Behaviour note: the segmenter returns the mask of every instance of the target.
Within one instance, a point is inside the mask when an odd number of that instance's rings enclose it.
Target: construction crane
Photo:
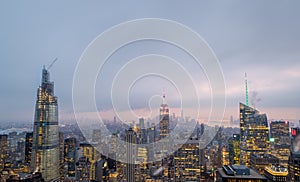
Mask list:
[[[52,62],[47,68],[47,70],[51,70],[50,69],[53,65],[58,59],[59,58],[55,58]]]

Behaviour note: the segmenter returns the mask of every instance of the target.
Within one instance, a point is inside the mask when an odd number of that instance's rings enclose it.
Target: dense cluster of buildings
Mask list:
[[[194,131],[182,145],[175,141],[179,138],[171,138],[170,133],[175,121],[189,123],[182,117],[170,116],[169,109],[164,96],[159,112],[159,125],[145,123],[145,118],[140,118],[138,123],[128,127],[124,130],[119,130],[108,136],[103,136],[101,129],[93,128],[90,139],[83,137],[79,130],[75,132],[59,131],[58,124],[58,115],[57,98],[54,94],[54,83],[50,81],[50,74],[45,67],[42,73],[42,81],[37,93],[33,131],[21,133],[12,132],[7,135],[0,135],[0,181],[109,181],[113,182],[122,181],[216,181],[251,181],[255,182],[276,181],[300,181],[300,128],[291,127],[289,121],[268,121],[266,114],[262,114],[256,109],[251,107],[247,104],[240,103],[240,129],[217,127],[213,127],[197,123]],[[201,147],[202,138],[205,130],[210,128],[217,132],[214,137],[205,147]],[[118,126],[116,118],[114,118],[113,125]],[[185,133],[176,134],[180,139]],[[174,147],[179,149],[175,151],[170,151]],[[121,163],[121,158],[126,160]]]

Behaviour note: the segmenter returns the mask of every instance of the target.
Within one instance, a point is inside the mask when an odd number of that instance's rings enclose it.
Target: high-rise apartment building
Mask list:
[[[270,148],[269,135],[269,130],[268,125],[267,118],[266,114],[260,114],[258,110],[255,109],[244,104],[240,103],[240,143],[241,155],[240,153],[241,159],[241,164],[248,166],[250,165],[250,158],[251,154],[264,154],[269,153]]]
[[[37,97],[35,109],[35,113],[33,133],[32,157],[31,162],[31,170],[34,172],[40,171],[45,181],[57,181],[59,178],[59,147],[58,124],[58,113],[57,98],[54,94],[54,83],[50,81],[50,75],[47,69],[44,67],[42,71],[42,77],[41,84],[38,89],[37,93]]]

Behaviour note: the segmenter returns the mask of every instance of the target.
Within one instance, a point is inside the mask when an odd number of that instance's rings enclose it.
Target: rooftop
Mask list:
[[[227,178],[231,178],[236,179],[234,178],[251,179],[266,179],[266,178],[255,171],[254,170],[247,167],[243,165],[232,165],[228,166],[226,165],[222,167],[224,168],[218,168],[218,172],[220,173],[220,176]]]

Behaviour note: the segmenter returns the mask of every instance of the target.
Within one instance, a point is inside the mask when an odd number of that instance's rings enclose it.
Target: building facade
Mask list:
[[[269,135],[269,130],[268,125],[267,118],[266,114],[260,114],[258,110],[255,109],[244,104],[240,103],[240,134],[241,140],[240,138],[241,160],[241,164],[248,166],[250,165],[250,158],[251,154],[264,154],[269,153],[270,148]]]
[[[159,130],[160,139],[162,139],[169,136],[169,122],[170,124],[169,117],[169,109],[167,104],[166,103],[165,99],[165,95],[163,95],[163,101],[160,107],[160,115],[159,128],[160,132]]]
[[[269,180],[267,181],[274,182],[278,182],[287,181],[288,172],[287,168],[278,166],[270,166],[272,167],[267,167],[264,169],[264,173],[265,177]]]
[[[136,166],[138,165],[135,165],[136,161],[136,156],[137,150],[136,152],[137,135],[132,129],[132,128],[127,129],[125,134],[126,148],[126,158],[125,177],[126,181],[130,182],[134,182],[137,181],[138,176],[136,176],[137,171],[136,170]]]
[[[232,134],[234,135],[230,138],[229,138],[228,142],[229,148],[228,146],[229,150],[229,164],[234,165],[234,164],[236,165],[240,164],[240,135],[238,134]]]
[[[283,167],[288,167],[288,163],[290,152],[291,143],[290,139],[289,126],[289,122],[287,121],[270,121],[270,140],[271,154],[276,157],[280,160],[280,165],[285,166]]]
[[[200,180],[201,176],[201,173],[200,168],[201,170],[200,161],[200,153],[199,140],[197,139],[189,139],[186,143],[181,146],[175,153],[174,151],[174,167],[175,165],[174,171],[175,175],[175,179],[169,179],[172,181],[195,181]]]
[[[37,97],[35,109],[35,113],[33,133],[32,155],[31,164],[31,168],[32,172],[40,172],[45,180],[46,181],[55,181],[59,180],[59,147],[58,124],[58,113],[57,98],[54,94],[54,83],[50,81],[50,75],[47,69],[44,66],[42,73],[42,80],[37,92]]]

